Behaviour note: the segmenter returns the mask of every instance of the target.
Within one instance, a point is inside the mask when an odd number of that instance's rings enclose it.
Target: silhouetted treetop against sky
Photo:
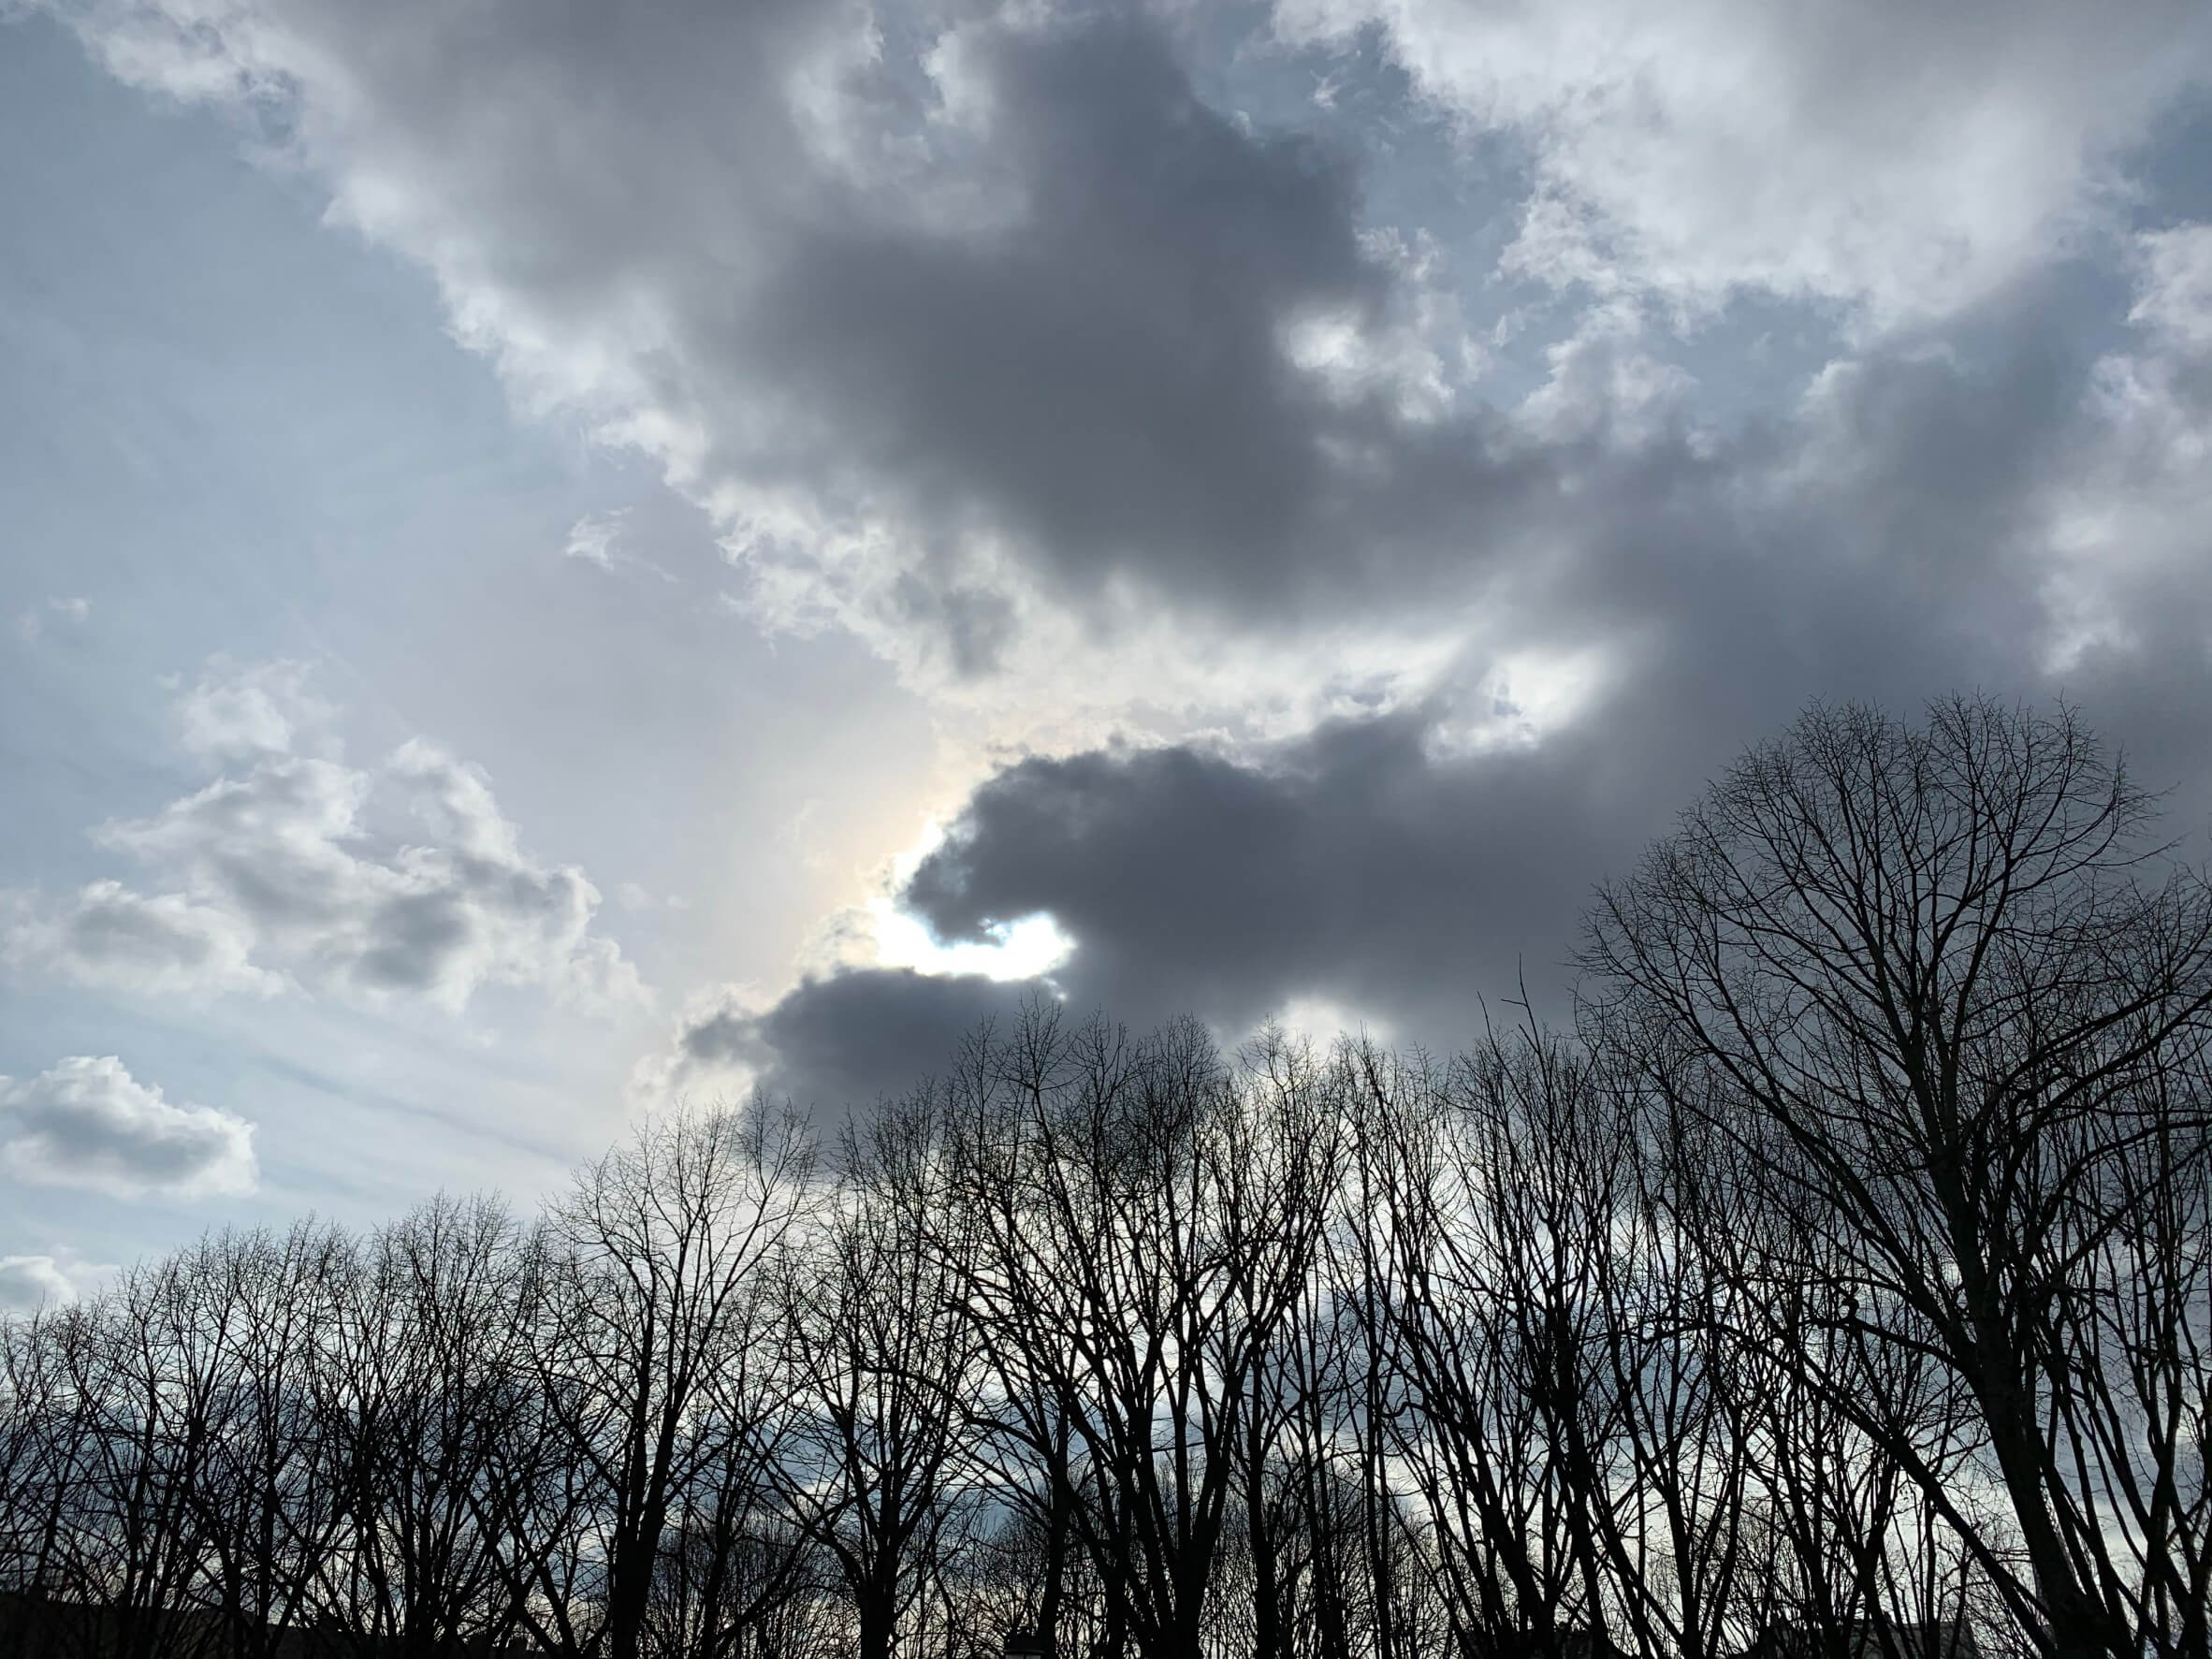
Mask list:
[[[2206,1659],[2207,996],[2212,994],[2212,10],[2196,2],[1448,0],[0,0],[0,1642],[173,1659],[538,1651],[575,1659],[961,1659],[1026,1631],[1061,1655],[1354,1659]]]
[[[998,1653],[1017,1636],[1066,1654],[1706,1659],[1985,1653],[2204,1656],[2212,1567],[2212,890],[2158,839],[2154,804],[2072,711],[1955,697],[1914,721],[1865,706],[1817,706],[1726,771],[1590,912],[1577,1026],[1490,1026],[1451,1059],[1270,1032],[1232,1051],[1188,1017],[1142,1034],[1040,998],[982,1023],[904,1089],[846,1118],[826,1149],[787,1106],[652,1114],[532,1215],[445,1198],[384,1228],[232,1231],[129,1270],[103,1295],[0,1324],[0,1629],[20,1644],[102,1628],[128,1652],[275,1653],[301,1628],[349,1651],[662,1656]]]

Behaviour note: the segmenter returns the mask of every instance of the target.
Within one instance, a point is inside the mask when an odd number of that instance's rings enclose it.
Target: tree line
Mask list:
[[[1043,1652],[1172,1659],[1937,1659],[2207,1654],[2212,1455],[2212,890],[2155,837],[2157,803],[2074,716],[1960,698],[1909,722],[1866,707],[1816,708],[1729,770],[1589,913],[1573,1024],[1547,1029],[1523,1009],[1451,1058],[1268,1038],[1228,1055],[1193,1022],[1141,1036],[1046,1005],[969,1038],[942,1073],[859,1117],[826,1149],[768,1105],[650,1120],[534,1214],[445,1197],[383,1229],[231,1232],[126,1272],[104,1295],[0,1326],[0,1631],[124,1658],[538,1652],[589,1659]]]

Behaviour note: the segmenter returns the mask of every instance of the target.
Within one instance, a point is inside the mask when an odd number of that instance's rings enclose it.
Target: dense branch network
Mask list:
[[[1960,1659],[1965,1653],[2205,1659],[2212,1588],[2212,895],[2149,836],[2153,804],[2073,717],[1959,699],[1911,724],[1868,708],[1816,709],[1728,773],[1590,914],[1575,1028],[1492,1030],[1451,1061],[1266,1037],[1231,1055],[1188,1022],[1142,1038],[1045,1006],[969,1039],[941,1074],[855,1118],[826,1154],[768,1106],[651,1121],[530,1218],[488,1201],[441,1200],[382,1230],[230,1233],[128,1272],[103,1296],[0,1326],[0,1647],[62,1656],[545,1653],[589,1659],[1044,1652],[1171,1659]]]

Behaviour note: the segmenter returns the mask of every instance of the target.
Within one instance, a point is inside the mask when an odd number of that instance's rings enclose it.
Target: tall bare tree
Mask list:
[[[347,1548],[325,1575],[323,1614],[367,1651],[433,1659],[466,1642],[499,1638],[509,1630],[513,1604],[503,1593],[499,1469],[502,1447],[528,1419],[530,1402],[517,1320],[517,1224],[496,1201],[439,1197],[364,1240],[331,1317],[318,1402],[323,1432],[333,1444],[349,1526]]]
[[[958,1213],[947,1201],[950,1183],[936,1101],[927,1091],[882,1107],[844,1133],[839,1177],[786,1282],[786,1324],[796,1420],[782,1464],[788,1502],[808,1531],[837,1564],[857,1623],[855,1652],[863,1659],[889,1659],[895,1650],[918,1651],[930,1634],[919,1626],[937,1578],[949,1568],[967,1508],[961,1463],[982,1373],[952,1255],[929,1237]]]
[[[1593,980],[1592,1032],[1641,1059],[1651,1079],[1762,1173],[1780,1203],[1835,1241],[1855,1297],[1847,1327],[1875,1342],[1924,1346],[1955,1373],[1977,1409],[1992,1480],[2028,1559],[2025,1573],[1977,1525],[1951,1471],[1928,1466],[1878,1413],[1859,1417],[2053,1652],[2132,1655],[2168,1624],[2153,1612],[2176,1556],[2201,1560],[2199,1512],[2173,1501],[2133,1504],[2123,1459],[2074,1411],[2086,1362],[2065,1340],[2096,1321],[2068,1316],[2099,1298],[2092,1265],[2137,1204],[2125,1172],[2167,1143],[2187,1166],[2205,1132],[2204,1097],[2187,1086],[2212,1007],[2212,894],[2191,870],[2159,862],[2150,799],[2074,717],[1964,698],[1936,705],[1917,726],[1868,707],[1817,708],[1727,772],[1630,878],[1601,892],[1582,959]],[[2173,1413],[2131,1409],[2131,1430],[2180,1449]],[[2109,1547],[2116,1535],[2140,1538],[2131,1560]]]
[[[317,1413],[318,1381],[328,1368],[327,1336],[337,1328],[340,1299],[353,1266],[351,1241],[335,1230],[310,1220],[279,1234],[261,1231],[225,1235],[198,1259],[207,1314],[225,1332],[225,1344],[214,1355],[216,1412],[206,1467],[191,1489],[207,1550],[207,1600],[219,1616],[226,1650],[238,1659],[273,1659],[289,1627],[306,1621],[326,1571],[342,1550],[345,1513],[338,1442]]]
[[[1260,1079],[1230,1069],[1200,1028],[1185,1023],[1141,1042],[1101,1023],[1069,1029],[1046,1008],[1003,1041],[980,1040],[972,1055],[963,1171],[977,1219],[968,1294],[985,1329],[1036,1332],[1023,1343],[1037,1395],[1066,1414],[1072,1527],[1106,1588],[1107,1642],[1177,1659],[1201,1652],[1205,1608],[1258,1364],[1316,1263],[1322,1207],[1303,1200],[1312,1145],[1280,1129],[1285,1100]]]
[[[773,1335],[775,1269],[805,1214],[811,1153],[794,1123],[758,1105],[750,1112],[674,1116],[643,1124],[628,1142],[582,1171],[568,1193],[549,1207],[531,1257],[527,1337],[531,1367],[569,1474],[586,1482],[591,1554],[604,1577],[598,1598],[604,1635],[587,1634],[569,1577],[538,1565],[527,1618],[538,1638],[573,1653],[600,1641],[610,1659],[639,1659],[658,1562],[679,1495],[713,1472],[728,1442],[762,1433],[762,1424],[735,1417],[712,1390],[720,1369]]]

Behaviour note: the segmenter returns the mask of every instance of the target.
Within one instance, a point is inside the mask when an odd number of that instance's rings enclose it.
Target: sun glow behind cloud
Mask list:
[[[997,981],[1011,982],[1046,977],[1070,960],[1079,945],[1050,912],[1039,911],[985,923],[982,939],[943,939],[921,918],[903,906],[900,899],[924,861],[946,844],[947,824],[933,818],[916,841],[892,860],[882,890],[859,908],[859,924],[849,937],[860,948],[839,951],[847,966],[910,969],[933,976],[979,975]]]
[[[1078,943],[1046,912],[987,925],[988,940],[939,940],[922,921],[904,911],[888,899],[877,899],[868,906],[877,939],[877,966],[908,968],[935,975],[977,974],[1002,982],[1046,977],[1070,958]]]
[[[1499,749],[1532,748],[1574,723],[1596,703],[1608,685],[1616,666],[1602,647],[1561,650],[1529,648],[1500,656],[1463,706],[1432,727],[1426,746],[1433,760],[1463,760]]]

